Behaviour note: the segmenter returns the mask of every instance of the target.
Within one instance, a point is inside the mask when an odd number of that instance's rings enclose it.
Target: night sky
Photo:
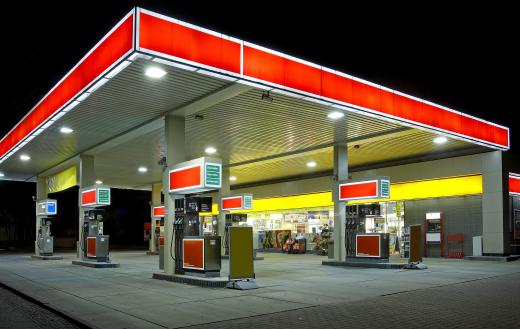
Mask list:
[[[49,4],[41,2],[29,3],[24,2],[4,8],[1,24],[3,45],[1,73],[4,78],[2,113],[0,132],[2,136],[12,128],[45,93],[119,20],[135,5],[181,19],[339,70],[471,114],[511,127],[516,107],[515,81],[518,71],[517,27],[513,18],[515,10],[508,8],[479,7],[458,9],[454,7],[399,7],[368,2],[362,6],[342,2],[344,7],[322,1],[313,6],[303,6],[303,2],[295,2],[293,6],[283,6],[278,2],[243,2],[233,3],[218,1],[205,3],[170,1],[74,1],[74,4]],[[519,151],[516,135],[512,130],[512,149]]]

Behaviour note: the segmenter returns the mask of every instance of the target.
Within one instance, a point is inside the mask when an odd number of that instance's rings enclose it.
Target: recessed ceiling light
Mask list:
[[[434,137],[433,142],[436,144],[443,144],[447,142],[449,140],[445,137],[443,136],[439,136],[435,138]]]
[[[342,112],[336,111],[332,111],[334,112],[330,112],[327,116],[329,117],[327,118],[334,119],[338,119],[344,117],[344,114]]]
[[[103,184],[103,181],[99,180],[97,180],[96,179],[95,184],[99,185]]]
[[[148,169],[149,168],[142,166],[138,168],[138,171],[142,173],[146,173],[148,170]]]
[[[230,176],[229,179],[231,181],[236,181],[237,179],[237,177],[235,176]]]
[[[60,132],[64,134],[69,134],[73,132],[74,130],[68,127],[62,127],[61,129],[60,127]]]
[[[31,158],[29,155],[23,154],[21,155],[20,156],[20,160],[25,161],[29,161]]]
[[[207,147],[205,150],[206,153],[208,154],[212,154],[216,153],[217,149],[216,151],[216,148],[212,147]]]
[[[0,172],[0,177],[5,177],[5,174],[2,172]]]
[[[306,166],[313,168],[311,167],[316,167],[317,165],[318,164],[314,161],[310,161],[309,162],[308,161],[306,165],[308,165]]]
[[[157,79],[163,77],[166,73],[166,71],[158,67],[153,66],[155,67],[150,67],[146,69],[145,74],[150,77],[152,78],[156,78]]]

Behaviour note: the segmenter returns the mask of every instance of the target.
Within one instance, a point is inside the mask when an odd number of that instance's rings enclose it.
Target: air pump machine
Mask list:
[[[36,256],[45,257],[53,256],[53,238],[51,234],[51,217],[57,214],[57,201],[52,199],[43,200],[37,201],[37,229],[35,247],[35,252]]]

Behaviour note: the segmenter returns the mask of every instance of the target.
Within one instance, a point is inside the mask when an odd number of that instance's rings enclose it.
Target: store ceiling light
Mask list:
[[[332,111],[334,112],[330,112],[327,116],[329,117],[327,118],[334,119],[339,119],[345,116],[344,115],[342,112],[336,111]]]
[[[307,164],[307,168],[308,167],[312,168],[317,166],[317,163],[314,161],[311,161],[307,162],[306,166]]]
[[[447,142],[449,140],[445,137],[443,136],[439,136],[435,138],[434,137],[433,142],[436,144],[443,144]]]
[[[166,76],[166,71],[158,67],[153,66],[155,67],[150,67],[146,69],[145,74],[150,77],[153,78],[157,79],[162,78],[165,74]]]
[[[231,181],[236,181],[237,179],[237,177],[235,176],[230,176],[229,179]]]
[[[62,127],[60,130],[61,133],[65,134],[69,134],[73,132],[74,130],[68,127]]]
[[[216,151],[216,148],[212,147],[207,147],[205,150],[206,153],[208,154],[212,154],[216,153],[217,149]]]
[[[95,184],[99,185],[103,184],[103,181],[99,180],[97,180],[96,179]]]
[[[148,170],[148,169],[149,168],[142,166],[138,168],[138,171],[142,173],[146,173]]]
[[[21,155],[20,156],[20,160],[25,161],[29,161],[31,158],[29,155],[23,154]]]

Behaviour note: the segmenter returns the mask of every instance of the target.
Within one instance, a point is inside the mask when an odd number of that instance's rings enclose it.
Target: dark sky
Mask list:
[[[17,5],[3,8],[1,23],[3,43],[1,73],[7,86],[2,88],[2,118],[0,125],[0,136],[4,135],[117,21],[135,5],[181,19],[342,71],[471,114],[511,127],[516,112],[518,64],[518,26],[513,8],[481,6],[460,8],[453,7],[404,5],[400,8],[393,2],[387,5],[366,1],[362,6],[344,1],[338,3],[321,1],[309,6],[302,1],[294,2],[292,6],[283,6],[281,2],[230,2],[218,1],[203,3],[192,1],[73,1],[73,4],[19,1]],[[512,148],[520,153],[519,139],[512,130]]]

